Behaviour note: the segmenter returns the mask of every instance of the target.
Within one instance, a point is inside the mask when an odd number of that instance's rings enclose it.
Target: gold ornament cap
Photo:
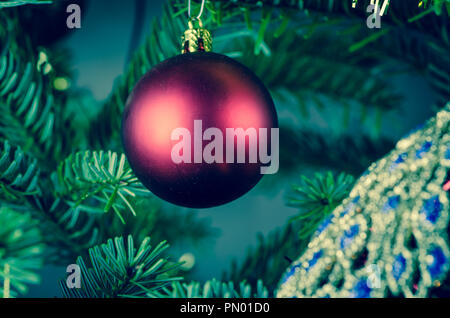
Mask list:
[[[188,24],[189,28],[184,33],[182,37],[182,53],[203,52],[208,52],[212,50],[212,39],[211,34],[208,30],[204,28],[202,22],[200,18],[194,19],[190,18]]]

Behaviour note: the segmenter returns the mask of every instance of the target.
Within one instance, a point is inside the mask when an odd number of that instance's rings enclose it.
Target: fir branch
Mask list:
[[[150,238],[146,238],[141,244],[139,248],[135,249],[133,238],[129,235],[125,245],[123,237],[118,237],[114,239],[109,239],[107,243],[89,249],[90,260],[88,264],[80,256],[76,262],[80,266],[82,289],[69,289],[64,281],[60,281],[60,286],[65,297],[72,298],[106,298],[137,297],[155,293],[162,288],[181,278],[169,276],[168,272],[173,271],[179,264],[170,264],[168,260],[162,256],[165,250],[170,246],[165,242],[159,243],[156,247],[152,248],[150,244]]]
[[[64,263],[69,258],[100,242],[104,238],[101,226],[101,217],[85,212],[100,211],[113,209],[121,218],[123,212],[134,208],[127,204],[135,191],[142,190],[126,164],[122,174],[110,175],[110,169],[119,169],[120,161],[113,162],[109,159],[117,159],[116,155],[102,156],[100,172],[89,167],[89,180],[82,174],[87,172],[83,168],[94,162],[93,157],[77,162],[84,166],[74,166],[77,171],[70,171],[71,164],[69,158],[60,165],[68,175],[53,173],[53,184],[49,177],[54,165],[65,157],[66,153],[83,147],[84,137],[78,128],[75,135],[73,128],[78,122],[69,116],[72,109],[69,102],[74,102],[73,98],[67,99],[67,91],[56,91],[55,80],[62,76],[67,79],[71,76],[68,72],[63,60],[54,57],[52,53],[42,50],[37,54],[30,44],[27,36],[20,35],[20,27],[16,22],[15,10],[1,11],[0,15],[5,23],[0,29],[0,37],[3,48],[0,52],[0,105],[2,112],[0,119],[0,139],[10,140],[14,144],[21,145],[25,151],[38,159],[39,168],[42,172],[38,182],[41,193],[33,192],[26,196],[34,217],[38,219],[45,233],[45,240],[51,248],[46,258],[49,262]],[[1,169],[9,169],[8,173],[16,173],[17,177],[26,176],[23,164],[17,165],[11,154],[3,158]],[[20,178],[12,179],[13,175],[3,175],[2,180],[2,188],[8,187],[9,193],[18,183]],[[83,190],[102,187],[102,182],[106,183],[99,196],[86,194]],[[31,175],[36,165],[31,161],[23,161],[31,164],[28,171]],[[94,173],[98,173],[99,179],[95,180]],[[1,190],[2,197],[8,192]],[[50,60],[55,61],[55,65],[50,64]],[[112,185],[116,191],[111,191]],[[18,158],[22,155],[17,153]]]
[[[438,103],[443,107],[450,99],[450,50],[448,44],[433,43],[428,39],[424,38],[420,33],[406,32],[401,29],[391,31],[389,37],[383,37],[365,48],[377,54],[385,54],[408,63],[417,71],[425,75],[431,86],[437,94],[439,99]]]
[[[445,4],[448,8],[450,4],[450,0],[420,0],[422,1],[418,1],[417,7],[427,9],[427,10],[420,14],[419,13],[420,17],[410,18],[409,21],[414,18],[414,21],[419,18],[422,17],[430,12],[434,12],[438,15],[442,14],[443,8]],[[356,7],[358,3],[358,0],[353,0],[352,5],[354,7]]]
[[[383,59],[389,56],[402,61],[407,61],[420,70],[425,70],[432,86],[440,95],[440,105],[443,106],[450,97],[449,87],[450,83],[448,76],[450,72],[448,37],[450,33],[450,4],[445,2],[448,11],[442,10],[440,15],[428,15],[423,18],[409,22],[411,18],[423,13],[424,9],[418,6],[419,2],[414,4],[410,1],[392,1],[389,7],[389,13],[383,16],[383,29],[378,34],[365,27],[365,21],[367,17],[366,8],[368,1],[352,10],[350,1],[284,0],[278,1],[268,0],[263,2],[254,0],[236,0],[230,1],[210,0],[215,10],[214,15],[239,13],[245,21],[245,12],[262,7],[268,9],[280,9],[281,13],[272,19],[275,24],[280,16],[290,17],[290,24],[297,24],[309,20],[308,16],[321,18],[329,21],[340,20],[348,25],[350,23],[359,30],[359,37],[348,48],[354,48],[356,43],[361,47],[365,48],[364,52],[370,52],[374,56]],[[314,18],[307,29],[314,30],[318,24]],[[437,8],[443,8],[440,1],[436,1]],[[265,32],[264,39],[270,36],[270,32]],[[305,12],[300,17],[297,12]],[[388,34],[390,36],[378,36]],[[338,25],[334,25],[337,30]]]
[[[80,255],[89,248],[100,243],[102,238],[97,223],[101,215],[84,213],[73,209],[64,201],[54,196],[50,191],[46,191],[43,195],[34,197],[30,200],[31,210],[34,219],[39,220],[39,226],[42,230],[45,244],[49,247],[46,252],[46,260],[47,264],[66,265],[76,255]]]
[[[281,38],[276,38],[271,35],[266,36],[266,43],[271,53],[255,55],[250,48],[254,45],[251,41],[245,41],[237,50],[243,54],[239,59],[260,77],[275,95],[290,102],[295,101],[298,108],[304,115],[307,102],[314,102],[319,110],[323,104],[317,96],[326,96],[340,105],[345,106],[355,102],[362,107],[374,107],[382,111],[388,111],[398,108],[400,98],[380,71],[384,59],[377,58],[370,52],[351,53],[347,49],[350,43],[341,36],[326,29],[317,30],[305,38],[302,29],[295,31],[291,29],[285,31]],[[326,50],[322,50],[323,43],[334,43]]]
[[[17,145],[34,156],[44,165],[49,167],[62,152],[67,151],[67,146],[72,128],[68,123],[68,119],[62,118],[62,112],[55,106],[63,101],[61,94],[56,94],[52,82],[54,74],[48,53],[42,49],[38,51],[29,47],[29,38],[25,36],[18,36],[20,28],[17,22],[15,11],[3,13],[3,9],[0,13],[0,19],[4,22],[0,28],[0,108],[2,115],[0,119],[0,139],[6,139]]]
[[[359,175],[373,162],[389,152],[395,144],[386,138],[381,138],[375,139],[366,135],[361,135],[357,138],[347,134],[330,138],[330,134],[317,132],[310,129],[300,130],[294,129],[283,125],[280,130],[280,166],[283,170],[280,172],[288,173],[299,167],[306,164],[317,169],[333,169],[351,174],[355,176]]]
[[[38,183],[39,176],[40,172],[36,159],[29,157],[19,148],[11,146],[7,140],[0,145],[0,197],[12,202],[23,200],[25,196],[37,195],[41,192]]]
[[[193,212],[165,211],[157,200],[147,195],[148,191],[143,189],[131,173],[129,166],[124,164],[122,175],[118,174],[120,161],[113,153],[105,154],[86,152],[76,154],[61,163],[59,172],[53,174],[53,183],[47,178],[38,178],[36,164],[33,160],[19,149],[10,147],[6,141],[4,149],[0,154],[1,196],[10,203],[25,203],[30,209],[35,219],[39,220],[39,226],[45,235],[45,241],[48,247],[46,257],[47,263],[65,264],[76,255],[84,255],[87,249],[111,237],[122,235],[131,234],[140,242],[149,235],[159,240],[166,239],[180,243],[189,240],[194,244],[215,234],[205,221],[198,220]],[[109,201],[94,193],[100,187],[112,200],[112,208],[116,209],[116,213],[104,213],[104,208]],[[110,197],[117,184],[128,204],[124,202],[121,196]],[[130,207],[136,211],[137,216],[126,212]],[[133,197],[130,193],[140,194]],[[91,191],[86,196],[86,189]]]
[[[61,197],[70,205],[72,209],[92,213],[102,213],[112,210],[123,220],[121,213],[122,207],[127,207],[133,215],[137,215],[132,205],[129,201],[129,197],[134,197],[137,195],[147,195],[149,192],[145,189],[134,175],[125,158],[125,154],[119,155],[114,152],[103,153],[103,151],[97,152],[85,151],[87,152],[80,152],[70,156],[63,162],[59,165],[57,174],[53,174],[53,179],[57,196]]]
[[[258,280],[256,288],[254,289],[245,281],[240,282],[237,286],[232,282],[222,282],[215,279],[206,281],[204,284],[197,282],[191,282],[187,283],[183,282],[173,282],[170,287],[165,287],[159,292],[148,295],[149,297],[166,298],[268,298],[268,291],[261,280]]]
[[[317,13],[323,15],[344,16],[348,18],[367,20],[367,15],[366,8],[370,4],[370,0],[366,0],[362,3],[354,8],[352,8],[352,0],[285,0],[233,0],[229,1],[219,0],[208,0],[213,3],[221,3],[222,5],[219,10],[228,10],[243,11],[247,8],[258,8],[263,7],[290,10],[298,10],[307,12],[311,14]],[[440,15],[427,15],[422,19],[412,21],[408,21],[412,18],[424,12],[424,6],[420,6],[421,0],[414,1],[408,0],[397,0],[390,2],[389,11],[383,16],[383,20],[393,25],[402,26],[407,26],[428,34],[441,38],[443,34],[441,27],[448,28],[448,12],[445,16],[446,11],[441,9],[443,9],[442,0],[436,0],[432,10]]]
[[[50,0],[16,0],[12,1],[8,0],[4,0],[0,1],[0,9],[4,8],[20,6],[30,4],[50,4],[53,2]]]
[[[49,247],[54,247],[57,255],[50,250],[45,251],[48,255],[46,259],[50,262],[64,263],[68,257],[93,245],[99,241],[99,232],[95,225],[95,216],[89,215],[71,207],[63,200],[55,195],[54,189],[47,178],[43,177],[36,159],[24,152],[20,148],[11,146],[6,140],[0,147],[0,197],[5,205],[14,207],[14,204],[21,204],[40,222],[32,224],[40,227],[45,235],[45,241]]]
[[[298,214],[291,218],[291,222],[298,221],[302,224],[299,231],[300,238],[304,240],[309,240],[310,236],[316,231],[319,225],[349,194],[354,184],[355,180],[352,176],[341,173],[335,177],[331,172],[326,173],[316,173],[312,179],[302,176],[300,184],[293,186],[292,193],[288,196],[287,204],[292,207],[299,209]]]
[[[27,285],[32,284],[39,284],[40,278],[36,272],[41,268],[43,257],[43,247],[40,230],[39,232],[36,222],[32,219],[27,211],[16,211],[8,207],[0,206],[0,297],[16,297],[18,293],[23,294],[27,292]]]

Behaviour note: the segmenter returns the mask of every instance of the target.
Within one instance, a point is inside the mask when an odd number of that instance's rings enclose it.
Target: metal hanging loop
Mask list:
[[[190,20],[199,20],[203,13],[206,0],[202,0],[201,6],[199,14],[195,17],[192,17],[191,10],[191,0],[188,0],[188,15]]]
[[[189,0],[188,5],[188,16],[189,14],[188,23],[188,29],[184,33],[182,37],[182,47],[181,52],[183,53],[204,52],[208,52],[212,50],[212,40],[211,33],[206,29],[203,26],[202,20],[200,18],[203,13],[206,0],[202,0],[201,8],[199,14],[195,17],[191,17],[191,0]]]

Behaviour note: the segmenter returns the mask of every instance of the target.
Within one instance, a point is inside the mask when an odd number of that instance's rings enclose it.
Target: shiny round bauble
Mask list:
[[[262,177],[260,169],[262,165],[259,160],[255,163],[249,163],[249,138],[246,139],[246,163],[229,162],[225,161],[226,128],[256,129],[267,128],[269,137],[271,128],[278,127],[277,114],[271,97],[267,89],[251,70],[234,60],[223,55],[209,52],[196,52],[178,55],[159,64],[152,69],[138,82],[129,98],[124,112],[122,124],[122,140],[127,158],[138,179],[155,195],[167,201],[180,206],[195,208],[208,208],[224,204],[239,198],[255,186]],[[220,129],[223,134],[224,162],[205,163],[204,159],[201,163],[194,163],[194,141],[199,139],[203,148],[212,141],[205,140],[194,131],[194,121],[201,121],[203,132],[211,127]],[[171,156],[173,148],[181,140],[173,140],[172,132],[178,128],[186,128],[190,133],[192,162],[175,163]],[[237,141],[234,146],[234,155],[237,155]],[[270,136],[267,145],[270,150]]]

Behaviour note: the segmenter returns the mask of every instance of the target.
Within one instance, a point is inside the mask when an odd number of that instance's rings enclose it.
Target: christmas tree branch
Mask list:
[[[369,52],[352,53],[346,49],[350,44],[339,35],[331,32],[327,28],[321,31],[317,30],[307,37],[291,29],[285,31],[282,38],[276,38],[268,34],[265,40],[270,52],[266,54],[254,55],[251,49],[253,45],[252,41],[241,41],[242,45],[236,50],[244,54],[239,59],[259,76],[277,97],[291,104],[296,104],[303,114],[306,110],[306,104],[312,102],[319,110],[322,106],[319,96],[325,96],[342,106],[347,106],[355,103],[364,108],[372,107],[384,112],[397,108],[401,99],[394,91],[383,75],[382,68],[383,59],[378,58]],[[326,51],[321,48],[323,43],[334,43]]]
[[[197,282],[188,282],[190,283],[176,281],[171,284],[171,286],[162,288],[159,292],[148,295],[149,297],[166,298],[268,298],[268,290],[264,286],[262,281],[258,280],[256,288],[252,288],[252,286],[244,281],[240,282],[236,287],[232,281],[226,282],[222,282],[215,279],[206,281],[204,284]]]
[[[390,151],[394,145],[394,142],[385,138],[379,138],[375,139],[363,134],[357,138],[346,134],[341,136],[331,137],[327,134],[308,129],[302,130],[285,126],[282,126],[280,130],[280,165],[282,168],[281,173],[288,173],[305,164],[316,169],[333,169],[351,174],[358,177],[372,162],[378,159]]]
[[[85,263],[82,257],[78,258],[77,263],[81,268],[82,284],[81,289],[69,289],[65,281],[61,281],[60,285],[65,297],[74,298],[117,298],[142,298],[146,297],[153,298],[248,298],[252,297],[261,298],[268,298],[268,291],[264,286],[262,280],[257,280],[255,290],[245,281],[238,283],[236,289],[233,282],[222,282],[215,279],[206,282],[202,285],[197,282],[179,282],[183,278],[172,276],[179,264],[171,264],[167,259],[162,257],[163,252],[169,247],[164,241],[152,250],[149,238],[144,239],[138,251],[134,248],[133,237],[129,235],[126,247],[123,238],[118,237],[113,240],[109,239],[108,243],[89,249],[89,263]]]
[[[9,140],[12,144],[17,145],[38,159],[40,164],[46,167],[50,167],[63,155],[68,151],[68,137],[72,132],[72,127],[68,118],[64,118],[62,108],[56,106],[62,104],[65,99],[64,94],[56,92],[52,84],[55,74],[46,51],[42,49],[36,50],[30,47],[29,37],[25,36],[18,36],[20,29],[16,17],[16,10],[1,10],[0,15],[3,24],[0,30],[0,109],[2,113],[0,120],[0,139]]]
[[[132,234],[141,241],[146,236],[151,235],[157,238],[168,238],[174,242],[191,239],[194,243],[212,236],[213,232],[205,222],[197,220],[194,213],[181,213],[163,211],[160,204],[149,198],[148,193],[136,180],[128,165],[114,153],[80,152],[63,161],[52,177],[53,182],[45,178],[41,178],[36,160],[25,153],[19,148],[11,146],[5,141],[0,149],[0,195],[5,205],[21,204],[29,208],[45,235],[45,240],[49,248],[46,261],[64,265],[73,255],[82,255],[86,249],[110,237],[127,233]],[[131,209],[137,213],[136,217],[132,213],[122,215]],[[106,207],[117,213],[104,213]],[[137,200],[144,195],[145,200]]]
[[[309,13],[318,13],[322,15],[344,16],[348,18],[362,19],[365,21],[367,17],[366,7],[370,4],[370,0],[360,1],[353,9],[352,0],[268,0],[261,1],[257,0],[233,0],[229,1],[219,0],[208,0],[213,3],[220,3],[221,7],[215,9],[218,10],[244,10],[249,7],[254,9],[262,7],[305,11]],[[437,37],[443,39],[445,34],[442,29],[442,26],[447,29],[449,28],[448,19],[449,14],[448,7],[448,1],[437,0],[433,2],[431,12],[438,13],[435,15],[423,15],[426,9],[430,9],[428,5],[421,5],[424,1],[397,0],[395,1],[390,1],[389,9],[383,16],[383,20],[391,24],[410,27],[420,31]],[[417,19],[417,15],[421,15],[422,19]],[[445,6],[446,10],[442,10]]]
[[[16,0],[12,1],[8,0],[3,0],[1,1],[0,2],[0,9],[4,8],[20,6],[30,4],[51,4],[52,2],[53,1],[45,0]]]
[[[80,122],[73,116],[68,116],[72,110],[69,103],[75,100],[67,98],[67,91],[57,91],[53,85],[56,76],[61,75],[60,60],[56,59],[54,66],[48,61],[54,57],[41,50],[35,60],[35,50],[30,46],[26,36],[17,37],[19,27],[16,22],[16,10],[0,12],[5,25],[0,30],[0,37],[5,48],[0,51],[0,105],[2,112],[0,119],[0,139],[5,139],[14,145],[21,145],[25,152],[6,143],[1,150],[0,174],[1,197],[11,203],[18,201],[26,203],[33,212],[33,216],[39,220],[46,235],[46,240],[52,251],[47,260],[51,262],[64,263],[72,254],[78,254],[102,240],[104,233],[101,216],[91,214],[94,210],[98,212],[113,210],[119,220],[123,220],[122,213],[127,210],[135,213],[130,197],[142,192],[142,188],[125,162],[112,153],[105,155],[101,153],[80,153],[70,156],[59,165],[59,171],[52,173],[53,167],[64,158],[66,153],[82,147],[85,136],[80,136],[79,128],[75,134],[72,128]],[[57,103],[65,107],[56,107]]]
[[[45,235],[45,240],[49,246],[70,246],[71,248],[64,249],[62,253],[66,253],[70,250],[82,250],[85,246],[84,244],[78,248],[76,243],[81,239],[89,244],[93,244],[98,233],[92,226],[92,217],[87,215],[80,215],[79,211],[74,211],[70,207],[54,195],[50,182],[41,176],[40,170],[37,164],[37,160],[17,147],[13,147],[6,141],[0,146],[0,192],[1,204],[15,209],[20,205],[27,209],[39,222],[32,225],[40,227]]]
[[[6,298],[18,296],[18,293],[23,294],[27,292],[27,285],[40,283],[40,279],[37,271],[41,268],[43,259],[43,247],[41,235],[36,223],[30,216],[28,211],[16,207],[16,209],[0,205],[0,295]]]
[[[429,15],[421,19],[409,21],[414,17],[423,12],[428,3],[423,2],[414,3],[410,1],[391,1],[388,12],[382,18],[383,28],[376,32],[366,27],[365,21],[368,15],[365,9],[368,5],[368,1],[359,4],[356,9],[351,9],[351,1],[310,1],[296,0],[274,1],[270,0],[262,2],[252,1],[228,1],[212,0],[211,5],[214,9],[213,15],[231,15],[235,12],[240,12],[241,19],[247,21],[251,18],[244,13],[259,9],[259,3],[266,10],[281,9],[280,13],[271,15],[274,24],[279,22],[280,26],[274,33],[278,36],[282,33],[284,38],[288,24],[306,24],[311,21],[309,30],[315,30],[318,23],[310,17],[320,17],[329,23],[328,31],[332,27],[338,31],[342,29],[342,22],[357,35],[347,48],[342,48],[342,52],[370,53],[374,58],[385,59],[389,56],[409,63],[420,71],[426,72],[433,88],[438,92],[440,99],[439,103],[442,107],[450,97],[449,89],[450,85],[449,75],[450,71],[448,37],[450,31],[449,2],[445,3],[447,11],[442,9],[445,1],[436,1],[433,5],[440,15]],[[258,31],[261,39],[269,38],[271,33],[261,27]],[[341,33],[348,35],[344,28]],[[300,16],[299,12],[306,13]],[[360,49],[365,48],[364,52]]]
[[[57,173],[53,175],[53,179],[55,187],[55,191],[59,197],[64,198],[67,203],[72,209],[92,213],[102,213],[112,210],[123,220],[121,212],[125,207],[134,215],[137,215],[132,205],[129,201],[129,197],[134,197],[137,195],[148,195],[149,193],[141,184],[137,179],[126,161],[124,154],[119,155],[113,152],[104,153],[103,151],[97,152],[85,151],[87,152],[80,152],[70,156],[59,165]],[[89,202],[88,206],[83,203]]]
[[[76,298],[108,298],[137,297],[152,294],[160,290],[174,281],[182,279],[179,277],[175,277],[170,273],[177,269],[179,264],[169,262],[166,258],[162,256],[169,246],[166,242],[162,242],[153,248],[150,244],[150,238],[146,238],[137,249],[135,246],[133,238],[129,235],[125,243],[123,237],[118,237],[111,239],[106,243],[89,249],[89,253],[90,257],[88,263],[81,257],[78,258],[77,263],[80,267],[81,271],[81,289],[71,289],[67,287],[66,281],[61,281],[60,285],[65,297]]]
[[[309,240],[311,236],[317,229],[320,223],[329,216],[334,209],[348,196],[356,180],[351,175],[347,175],[343,173],[335,176],[330,172],[326,173],[316,173],[312,179],[305,176],[301,176],[301,182],[293,186],[286,203],[290,206],[299,209],[298,213],[290,219],[293,222],[298,221],[302,223],[299,231],[299,235],[301,239]]]
[[[25,197],[35,195],[41,192],[38,182],[40,171],[37,165],[37,161],[24,153],[20,148],[14,147],[11,146],[8,141],[4,141],[0,146],[0,196],[8,201],[17,202],[15,201],[22,202]]]
[[[54,197],[54,195],[46,191],[43,196],[35,197],[30,201],[32,217],[39,221],[39,226],[42,230],[46,246],[48,246],[45,259],[47,264],[67,265],[68,260],[72,259],[74,255],[79,255],[87,249],[101,241],[101,237],[97,223],[99,216],[80,212],[73,209],[62,200]]]

